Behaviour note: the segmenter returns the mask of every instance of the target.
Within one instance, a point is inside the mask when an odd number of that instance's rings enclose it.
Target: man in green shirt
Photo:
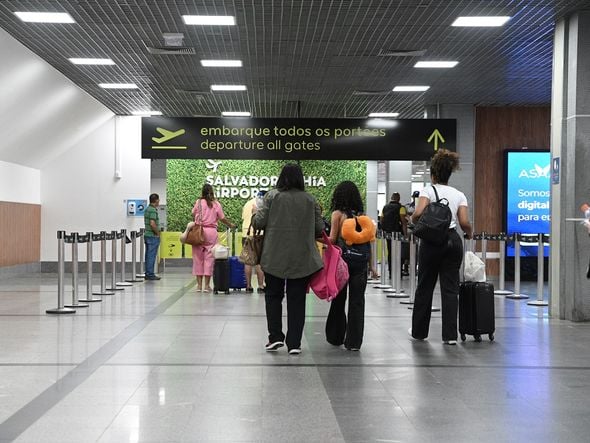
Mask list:
[[[160,242],[159,214],[158,213],[157,208],[159,204],[159,195],[154,193],[149,196],[150,205],[146,209],[144,215],[145,232],[144,237],[145,247],[145,280],[160,280],[160,277],[155,275],[154,270],[155,262]]]

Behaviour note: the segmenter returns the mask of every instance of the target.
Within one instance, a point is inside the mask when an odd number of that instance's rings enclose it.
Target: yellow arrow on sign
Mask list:
[[[438,129],[435,129],[426,142],[430,143],[434,142],[434,150],[437,151],[439,142],[439,141],[444,144],[445,140],[442,135]]]

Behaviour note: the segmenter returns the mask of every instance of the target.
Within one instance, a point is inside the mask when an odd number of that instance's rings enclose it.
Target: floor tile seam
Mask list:
[[[156,318],[172,306],[179,300],[195,285],[196,281],[192,280],[162,301],[150,311],[141,316],[131,324],[126,326],[123,330],[50,386],[0,424],[0,435],[9,437],[9,441],[17,438],[37,421],[49,410],[77,388],[126,345],[142,331]]]
[[[306,367],[329,368],[375,368],[426,369],[430,368],[435,369],[489,369],[508,370],[506,369],[522,370],[590,371],[590,366],[535,366],[513,365],[456,365],[434,364],[391,364],[369,363],[364,364],[348,363],[294,363],[290,362],[268,363],[211,363],[207,362],[199,363],[184,363],[180,362],[170,363],[155,363],[120,362],[116,363],[106,363],[101,366],[112,367],[127,366],[131,367],[135,366],[140,367],[148,366],[163,367],[233,367],[237,368],[292,367],[297,368]]]

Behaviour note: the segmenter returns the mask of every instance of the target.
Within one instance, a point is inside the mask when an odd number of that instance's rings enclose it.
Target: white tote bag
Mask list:
[[[464,278],[465,281],[480,282],[485,282],[486,280],[485,264],[480,258],[471,251],[467,251],[465,255]]]

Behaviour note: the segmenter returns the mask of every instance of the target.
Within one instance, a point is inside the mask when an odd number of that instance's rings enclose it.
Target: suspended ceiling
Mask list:
[[[589,5],[588,0],[548,1],[404,0],[247,0],[1,0],[0,5],[0,26],[115,113],[127,114],[135,110],[154,109],[171,116],[219,116],[222,111],[249,111],[256,117],[364,117],[370,112],[399,112],[403,118],[422,117],[425,104],[446,103],[468,103],[482,105],[536,105],[550,103],[553,29],[556,20]],[[512,19],[502,28],[459,28],[450,26],[457,17],[467,15],[509,15]],[[15,11],[68,12],[76,24],[43,24],[23,23],[14,15]],[[194,48],[195,55],[152,55],[146,47],[164,46],[163,33],[183,33],[183,46]],[[236,26],[189,26],[184,24],[181,15],[235,15]],[[67,61],[68,57],[109,57],[116,62],[111,66],[76,66]],[[455,60],[460,62],[454,69],[417,69],[413,67],[418,60]],[[199,60],[218,59],[242,59],[243,68],[202,68]],[[210,84],[245,84],[247,92],[211,93]],[[105,82],[137,83],[138,90],[103,90],[96,85]],[[395,93],[390,90],[397,85],[430,85],[427,93]],[[425,50],[424,56],[390,57],[383,53],[409,50]]]

